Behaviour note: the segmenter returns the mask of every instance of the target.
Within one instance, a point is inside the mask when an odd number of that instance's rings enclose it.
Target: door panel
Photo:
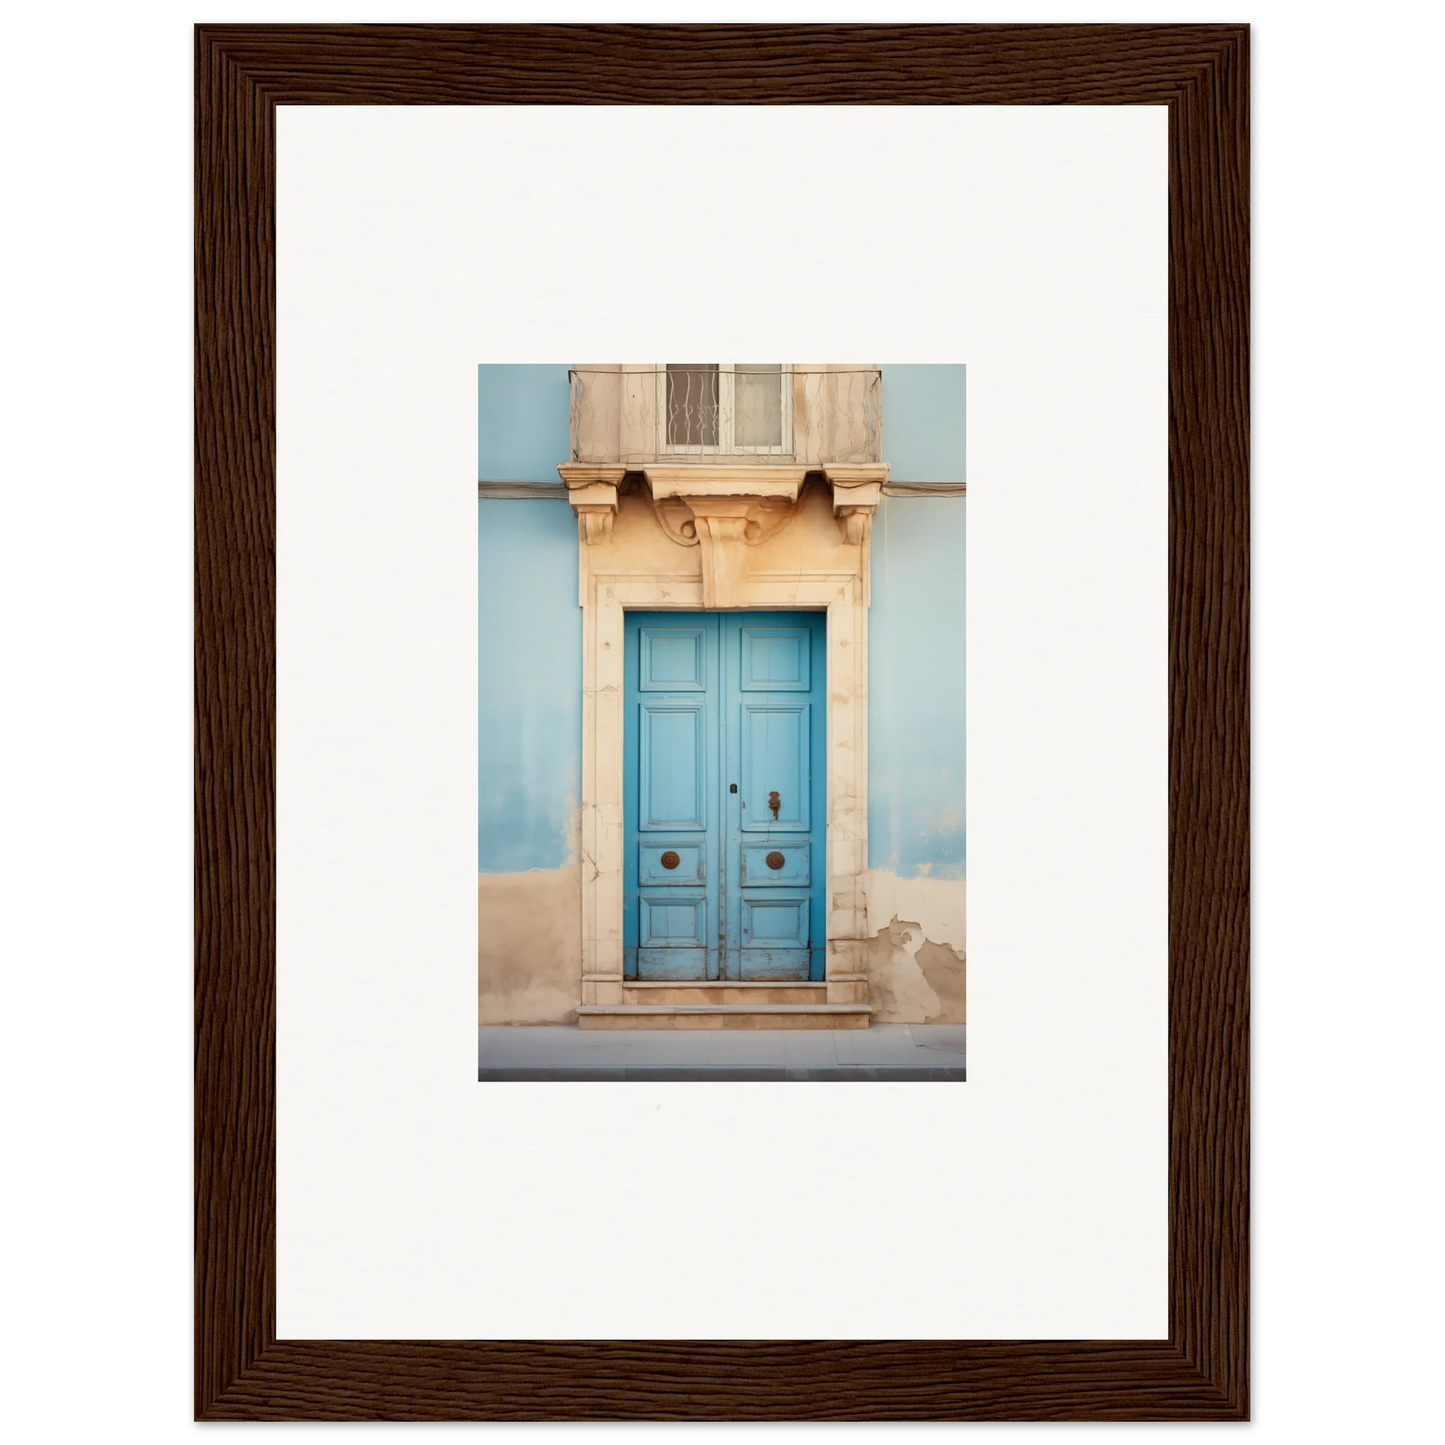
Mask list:
[[[745,896],[742,903],[743,947],[806,949],[809,941],[808,900],[806,896],[793,898],[769,897],[750,899]]]
[[[741,655],[740,686],[747,691],[786,691],[807,693],[809,689],[811,629],[806,627],[766,628],[744,623],[741,627]]]
[[[706,631],[702,628],[643,628],[640,633],[640,691],[706,692]]]
[[[671,897],[660,901],[644,899],[641,916],[641,943],[666,947],[695,947],[706,946],[703,932],[705,899],[702,894],[688,897]]]
[[[706,884],[706,846],[695,838],[661,842],[638,842],[638,882],[640,886],[659,887],[697,887]]]
[[[744,888],[757,887],[807,888],[810,883],[810,845],[790,840],[771,842],[744,841],[741,848],[741,884]]]
[[[809,826],[810,735],[809,706],[741,703],[742,830],[806,832]]]
[[[706,709],[701,706],[673,706],[647,703],[641,706],[641,768],[640,827],[644,829],[705,829],[708,808],[705,793]]]
[[[826,797],[824,779],[826,666],[824,614],[782,613],[627,613],[625,630],[624,823],[624,966],[626,976],[641,979],[803,980],[823,978]]]
[[[707,952],[705,932],[708,901],[704,892],[683,896],[674,893],[659,900],[645,895],[640,899],[639,930],[640,953],[647,959],[646,977],[656,979],[700,979],[706,976]]]
[[[719,940],[722,815],[720,796],[718,627],[716,615],[689,613],[628,613],[624,633],[624,830],[623,935],[625,976],[643,979],[717,979],[724,952]]]
[[[720,643],[724,674],[726,763],[740,793],[728,796],[727,877],[730,889],[724,898],[727,976],[747,981],[823,979],[825,940],[823,895],[825,843],[826,618],[823,613],[753,612],[724,615]]]

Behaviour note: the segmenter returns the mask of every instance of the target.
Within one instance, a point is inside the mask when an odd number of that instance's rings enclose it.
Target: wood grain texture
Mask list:
[[[1248,1417],[1248,29],[1241,26],[199,27],[196,30],[196,1414],[198,1419],[1243,1419]],[[1170,110],[1170,1338],[1167,1342],[277,1342],[275,1335],[275,470],[274,108],[278,104],[1166,104]]]

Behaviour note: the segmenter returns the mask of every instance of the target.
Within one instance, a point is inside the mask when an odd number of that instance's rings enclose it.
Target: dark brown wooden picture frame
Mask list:
[[[1245,1419],[1248,1415],[1248,30],[1246,26],[200,26],[195,31],[196,994],[195,1410],[198,1419]],[[1167,1341],[278,1341],[275,1334],[275,108],[279,105],[697,104],[1167,105],[1170,157],[1169,679],[1169,1336]]]

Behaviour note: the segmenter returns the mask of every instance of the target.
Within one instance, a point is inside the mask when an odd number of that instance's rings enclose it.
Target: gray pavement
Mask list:
[[[479,1027],[479,1081],[963,1081],[966,1076],[966,1026],[960,1025],[876,1024],[865,1030],[580,1030],[572,1026]]]

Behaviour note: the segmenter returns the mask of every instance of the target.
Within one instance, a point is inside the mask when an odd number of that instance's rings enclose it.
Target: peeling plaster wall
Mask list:
[[[870,942],[868,950],[869,996],[874,1022],[966,1023],[966,883],[963,879],[901,878],[891,870],[869,869],[865,881]]]
[[[867,892],[869,997],[875,1022],[966,1023],[966,757],[965,734],[966,501],[962,498],[884,498],[873,528],[870,628],[869,807]],[[948,461],[941,443],[930,452],[920,447],[917,470],[930,469],[920,480],[953,480],[959,477],[936,474]],[[889,388],[885,372],[885,439],[889,439]],[[961,417],[957,450],[961,459]]]

